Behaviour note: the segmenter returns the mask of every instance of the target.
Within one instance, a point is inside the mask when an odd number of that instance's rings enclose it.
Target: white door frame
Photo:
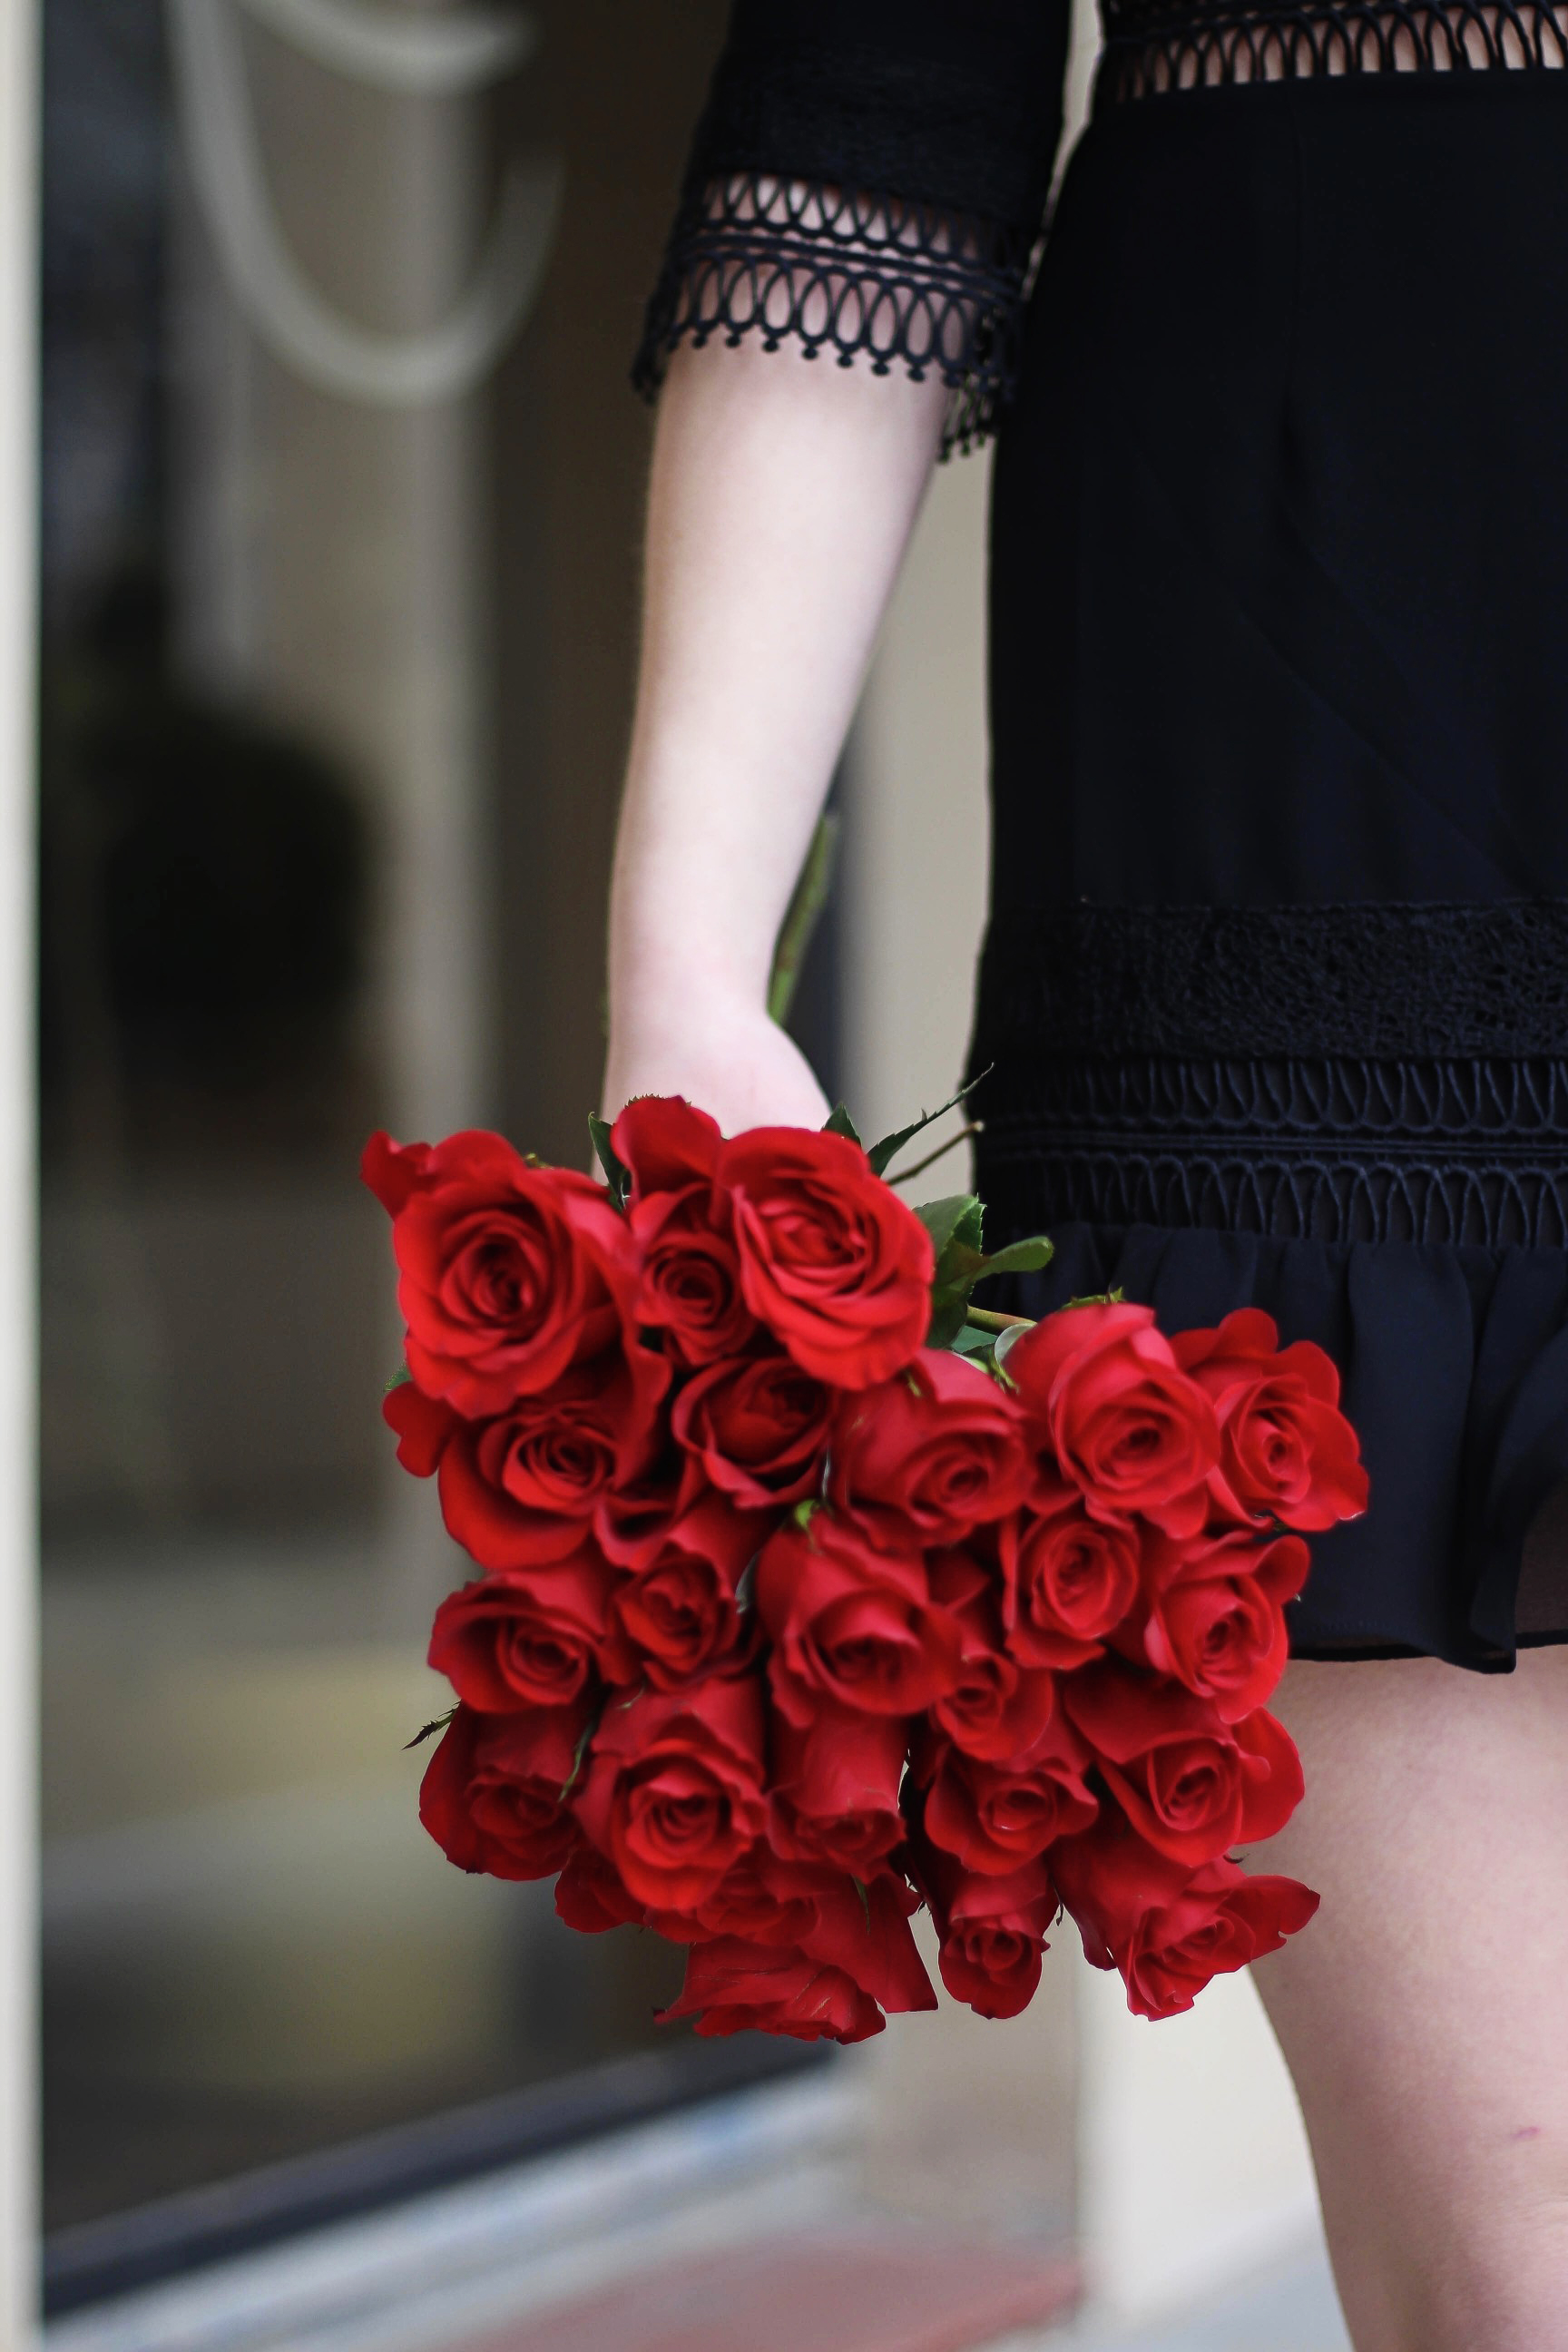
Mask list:
[[[36,0],[0,0],[0,2348],[27,2352],[37,2337],[37,1642],[34,967],[37,330],[38,26]]]

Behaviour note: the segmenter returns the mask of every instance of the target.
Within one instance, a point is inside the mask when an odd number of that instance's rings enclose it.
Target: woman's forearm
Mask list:
[[[610,942],[611,1055],[605,1093],[692,1089],[710,1059],[739,1050],[749,1022],[762,1020],[773,944],[853,712],[875,635],[935,457],[946,397],[943,387],[746,345],[677,353],[661,400],[650,487],[639,688],[612,892]],[[728,1121],[759,1114],[737,1071]]]

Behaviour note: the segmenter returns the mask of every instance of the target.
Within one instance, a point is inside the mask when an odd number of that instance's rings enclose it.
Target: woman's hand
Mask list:
[[[749,1000],[710,992],[706,999],[652,1020],[633,1015],[612,1034],[605,1082],[604,1115],[610,1121],[634,1095],[679,1095],[713,1116],[727,1135],[762,1125],[822,1126],[831,1108],[809,1064],[788,1034]]]

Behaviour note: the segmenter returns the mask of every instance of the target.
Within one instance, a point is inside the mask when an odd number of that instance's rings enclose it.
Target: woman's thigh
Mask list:
[[[1287,1832],[1253,1855],[1254,1867],[1286,1871],[1321,1891],[1321,1910],[1306,1931],[1258,1969],[1258,1982],[1298,2085],[1317,2165],[1330,2244],[1358,2352],[1568,2352],[1568,1647],[1522,1653],[1514,1675],[1481,1677],[1427,1660],[1293,1664],[1275,1704],[1302,1749],[1308,1795]]]

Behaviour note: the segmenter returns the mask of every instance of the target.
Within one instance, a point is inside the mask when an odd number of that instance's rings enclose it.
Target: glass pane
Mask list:
[[[468,20],[441,8],[290,12],[288,36],[218,0],[49,0],[47,11],[42,1044],[48,2220],[58,2227],[581,2065],[645,2042],[679,1969],[651,1937],[568,1938],[542,1891],[458,1877],[417,1829],[409,1734],[446,1701],[418,1661],[433,1601],[459,1574],[426,1491],[396,1473],[376,1407],[398,1349],[384,1221],[353,1172],[370,1126],[406,1136],[493,1121],[553,1158],[576,1157],[597,1071],[601,897],[630,675],[634,524],[647,425],[623,377],[721,7],[574,0]]]

